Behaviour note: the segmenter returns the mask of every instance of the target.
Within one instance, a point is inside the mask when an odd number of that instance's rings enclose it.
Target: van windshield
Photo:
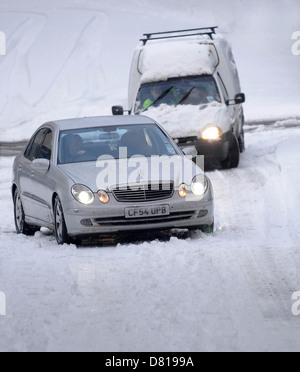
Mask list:
[[[181,105],[199,105],[214,102],[221,102],[221,99],[217,85],[213,77],[204,75],[206,76],[196,76],[180,78],[173,78],[163,82],[158,82],[143,84],[138,93],[135,108],[135,113],[140,113],[145,111],[152,107],[157,107],[163,104],[174,106]]]

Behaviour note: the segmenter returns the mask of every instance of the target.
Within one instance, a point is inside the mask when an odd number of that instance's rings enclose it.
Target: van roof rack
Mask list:
[[[175,38],[179,38],[192,36],[207,35],[212,39],[213,39],[213,35],[216,34],[216,30],[219,26],[211,26],[213,27],[198,28],[192,29],[178,30],[162,32],[152,33],[147,33],[142,35],[146,37],[139,40],[142,41],[145,46],[148,41],[154,40],[158,40]],[[175,34],[173,35],[169,36],[171,35],[169,34]]]

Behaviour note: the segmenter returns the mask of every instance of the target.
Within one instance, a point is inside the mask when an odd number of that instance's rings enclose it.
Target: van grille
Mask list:
[[[146,202],[157,201],[167,199],[172,197],[174,193],[174,186],[173,182],[169,183],[165,183],[142,185],[135,185],[124,187],[119,187],[112,190],[113,195],[118,202]]]
[[[198,137],[196,136],[192,136],[194,137],[186,137],[176,138],[175,141],[179,147],[183,148],[184,147],[192,146],[196,146],[198,141]]]

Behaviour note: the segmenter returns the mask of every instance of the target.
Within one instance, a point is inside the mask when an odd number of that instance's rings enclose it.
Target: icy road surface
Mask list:
[[[1,159],[0,176],[0,291],[6,295],[6,316],[0,316],[0,351],[300,351],[300,318],[292,314],[292,293],[300,290],[300,235],[299,222],[300,200],[300,128],[285,128],[278,127],[252,128],[247,134],[247,152],[243,154],[240,168],[236,170],[209,172],[215,189],[216,209],[216,232],[211,237],[200,233],[186,240],[179,239],[176,234],[167,242],[155,240],[138,244],[122,244],[115,247],[78,249],[74,246],[58,247],[53,237],[44,235],[39,231],[33,239],[14,234],[10,187],[12,159]]]

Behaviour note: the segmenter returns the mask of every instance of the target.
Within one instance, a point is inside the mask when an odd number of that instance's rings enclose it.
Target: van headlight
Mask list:
[[[199,196],[203,196],[206,192],[208,188],[208,183],[207,178],[203,175],[197,175],[193,180],[191,185],[191,189],[194,195]]]
[[[222,130],[218,127],[214,126],[208,128],[203,131],[201,136],[203,140],[215,140],[220,139],[223,134]]]
[[[87,187],[83,185],[74,185],[71,190],[73,197],[80,203],[85,205],[89,205],[93,203],[94,201],[94,195],[92,191]]]

